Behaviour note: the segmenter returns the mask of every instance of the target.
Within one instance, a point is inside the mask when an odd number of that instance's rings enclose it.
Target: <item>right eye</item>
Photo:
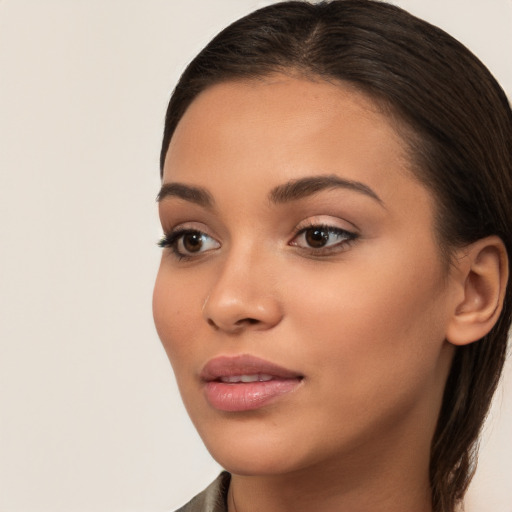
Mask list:
[[[179,259],[186,258],[190,258],[208,251],[216,249],[220,247],[220,243],[205,233],[197,230],[187,229],[180,229],[165,235],[160,241],[158,245],[163,248],[170,248]]]

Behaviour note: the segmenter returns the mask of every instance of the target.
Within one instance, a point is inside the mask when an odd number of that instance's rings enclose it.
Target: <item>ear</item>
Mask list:
[[[502,310],[508,278],[508,259],[505,247],[501,239],[495,235],[479,240],[459,250],[454,263],[453,274],[459,291],[456,295],[453,312],[448,325],[446,336],[447,341],[455,345],[465,345],[480,339],[490,331],[498,319]]]

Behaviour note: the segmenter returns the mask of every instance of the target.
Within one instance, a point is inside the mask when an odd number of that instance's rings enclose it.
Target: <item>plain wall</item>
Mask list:
[[[0,0],[0,512],[88,512],[171,511],[205,487],[219,470],[202,445],[184,411],[168,363],[152,324],[151,294],[160,254],[156,244],[160,234],[155,199],[159,187],[158,159],[164,113],[170,91],[187,62],[222,26],[257,7],[271,3],[245,0]],[[512,0],[404,0],[395,2],[448,30],[474,51],[495,74],[510,95],[512,91]],[[482,445],[481,464],[467,500],[467,512],[512,512],[512,371],[510,364]]]

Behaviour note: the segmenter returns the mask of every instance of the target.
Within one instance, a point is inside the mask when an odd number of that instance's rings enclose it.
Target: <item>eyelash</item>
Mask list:
[[[178,245],[180,241],[183,242],[183,238],[188,235],[197,235],[201,237],[207,237],[210,239],[215,240],[205,233],[199,230],[195,229],[181,228],[174,231],[163,236],[158,243],[158,246],[162,248],[170,248],[174,256],[179,260],[194,259],[192,258],[197,257],[191,254],[185,254],[181,252]]]
[[[288,245],[295,246],[307,251],[312,255],[320,257],[343,251],[360,236],[358,234],[341,228],[322,224],[313,224],[297,229]],[[214,239],[200,230],[183,228],[164,235],[159,241],[158,246],[162,248],[170,248],[174,256],[179,260],[190,260],[208,251],[198,252],[196,256],[191,253],[184,253],[180,251],[178,244],[183,243],[183,240],[186,235],[195,235],[213,240]],[[312,247],[301,247],[295,240],[309,231],[314,231],[330,236],[335,235],[344,239],[330,246]],[[219,242],[215,241],[216,245]]]
[[[297,240],[300,236],[304,235],[309,231],[314,231],[326,234],[328,237],[334,235],[343,239],[329,246],[313,247],[302,247],[303,250],[309,251],[312,255],[320,257],[326,256],[346,250],[359,236],[358,234],[335,226],[323,224],[311,224],[297,230],[292,240],[288,245],[296,246],[300,246],[293,240]]]

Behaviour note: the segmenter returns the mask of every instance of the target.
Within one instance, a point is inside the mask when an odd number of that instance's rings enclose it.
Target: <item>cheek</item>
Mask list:
[[[164,262],[160,267],[156,280],[153,295],[153,313],[156,329],[170,361],[175,371],[187,366],[187,356],[193,343],[194,333],[197,329],[198,321],[198,314],[201,310],[198,286],[199,284],[189,280],[185,284],[178,279],[178,274],[167,269]]]
[[[294,278],[287,288],[294,301],[292,306],[298,320],[296,324],[296,336],[309,341],[301,346],[302,358],[313,366],[323,368],[324,375],[329,374],[333,382],[342,382],[343,386],[377,391],[388,383],[389,387],[398,385],[400,380],[413,386],[415,382],[424,382],[435,374],[439,356],[443,343],[447,317],[442,270],[436,269],[429,258],[416,258],[414,266],[407,265],[406,261],[398,261],[392,266],[384,264],[356,266],[348,264],[345,270],[340,266],[335,274],[327,268],[325,275],[301,273],[301,291],[293,288]]]
[[[435,301],[431,307],[426,306],[427,295],[432,300],[430,287],[417,291],[413,297],[397,284],[376,289],[374,280],[351,280],[347,278],[340,282],[331,282],[328,291],[309,292],[296,301],[296,314],[301,320],[294,336],[305,341],[300,346],[300,360],[307,362],[305,372],[310,378],[310,386],[314,396],[322,396],[322,401],[311,400],[312,408],[307,415],[326,425],[333,439],[358,432],[360,436],[371,438],[406,420],[430,411],[420,422],[426,429],[431,427],[430,421],[437,416],[437,406],[444,386],[446,367],[439,362],[444,360],[442,329],[438,320],[442,317],[442,310]],[[338,433],[339,425],[345,425],[345,434]]]

